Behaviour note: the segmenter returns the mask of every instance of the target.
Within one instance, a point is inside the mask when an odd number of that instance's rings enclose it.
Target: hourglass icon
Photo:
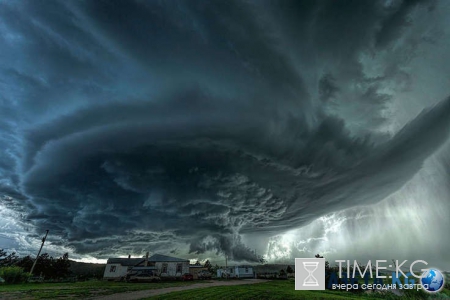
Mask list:
[[[312,261],[310,262],[302,262],[305,270],[307,271],[309,275],[304,279],[303,286],[319,286],[319,283],[317,279],[312,275],[313,273],[318,267],[319,262]]]

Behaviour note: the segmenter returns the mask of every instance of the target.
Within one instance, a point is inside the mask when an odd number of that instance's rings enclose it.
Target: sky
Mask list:
[[[295,257],[311,257],[319,252],[328,259],[373,259],[424,260],[438,268],[450,271],[450,184],[450,1],[195,1],[1,1],[0,6],[0,247],[24,255],[36,253],[46,229],[50,231],[43,251],[86,261],[104,261],[107,257],[142,256],[147,252],[222,263],[227,256],[230,262],[256,262],[261,255],[271,262],[292,262]]]

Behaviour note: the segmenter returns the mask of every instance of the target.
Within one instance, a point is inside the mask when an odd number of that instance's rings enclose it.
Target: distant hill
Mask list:
[[[80,278],[87,278],[85,279],[94,278],[102,278],[105,268],[106,264],[102,264],[88,263],[78,262],[71,260],[70,261],[70,266],[69,270],[70,270],[73,276],[76,276]]]

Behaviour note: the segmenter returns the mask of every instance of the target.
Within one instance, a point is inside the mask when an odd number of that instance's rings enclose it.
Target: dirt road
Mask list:
[[[169,293],[178,291],[182,291],[194,289],[211,287],[218,286],[223,286],[242,285],[249,284],[262,283],[270,280],[254,279],[246,279],[244,280],[216,281],[212,281],[208,283],[200,283],[186,286],[174,287],[158,289],[146,290],[130,292],[120,293],[92,298],[90,299],[97,300],[124,300],[122,299],[131,300],[136,300],[148,297]]]

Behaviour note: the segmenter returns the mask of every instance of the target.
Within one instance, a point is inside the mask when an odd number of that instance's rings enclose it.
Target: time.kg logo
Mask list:
[[[325,290],[325,258],[295,258],[295,290]]]

